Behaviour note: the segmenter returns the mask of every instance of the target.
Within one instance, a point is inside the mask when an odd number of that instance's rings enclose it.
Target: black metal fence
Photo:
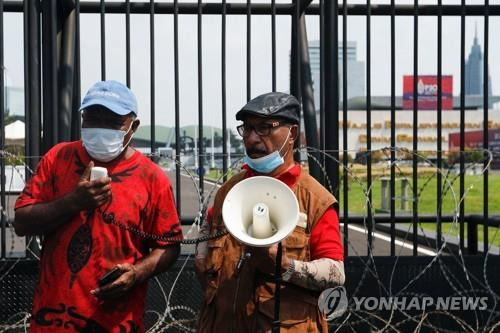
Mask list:
[[[25,28],[25,91],[27,135],[26,140],[26,156],[38,156],[58,141],[78,138],[79,117],[76,111],[80,96],[79,75],[79,15],[87,13],[101,14],[101,78],[106,79],[105,26],[106,13],[123,14],[126,18],[126,78],[130,86],[130,15],[137,13],[150,14],[151,72],[155,71],[154,46],[154,15],[169,14],[174,16],[176,101],[178,100],[178,14],[196,14],[198,18],[198,62],[199,134],[199,165],[204,164],[203,143],[203,123],[202,54],[201,21],[204,15],[222,15],[222,71],[221,75],[223,108],[222,128],[226,129],[225,88],[225,20],[227,14],[245,15],[247,20],[247,99],[251,98],[251,15],[272,15],[272,47],[273,89],[276,88],[275,15],[292,15],[292,57],[290,90],[296,95],[302,97],[308,147],[318,147],[318,141],[315,132],[314,102],[310,93],[311,82],[307,62],[301,59],[307,52],[307,42],[304,28],[304,13],[321,16],[321,60],[324,74],[320,82],[321,94],[319,147],[337,157],[341,148],[338,143],[338,84],[343,84],[342,106],[345,126],[347,122],[347,23],[349,15],[363,15],[367,21],[366,41],[367,95],[366,129],[367,137],[367,150],[371,151],[371,39],[370,20],[372,15],[391,16],[391,124],[395,125],[395,17],[399,15],[414,16],[414,59],[418,59],[418,23],[420,15],[432,15],[438,18],[438,66],[437,71],[440,78],[442,70],[441,24],[443,15],[455,15],[461,17],[461,104],[461,150],[464,151],[465,97],[464,90],[465,34],[465,16],[470,15],[483,15],[485,36],[484,69],[488,73],[488,19],[490,15],[499,15],[499,6],[480,5],[439,5],[410,6],[380,5],[375,7],[360,5],[337,6],[336,1],[326,1],[316,5],[308,5],[308,0],[299,6],[292,4],[252,4],[202,3],[134,3],[76,2],[75,7],[48,1],[28,2],[4,1],[3,11],[24,12]],[[338,26],[337,15],[343,15],[343,81],[339,83],[337,60]],[[344,186],[344,194],[339,195],[339,186],[334,186],[334,192],[342,198],[345,221],[344,232],[347,238],[349,220],[348,187]],[[339,166],[328,158],[325,162],[329,178],[333,184],[340,184]],[[483,206],[484,210],[484,220],[488,222],[488,170],[484,174]],[[415,102],[413,113],[414,131],[413,149],[417,152],[418,108]],[[155,151],[155,106],[151,103],[151,149]],[[464,249],[464,202],[460,202],[460,246]],[[413,196],[417,197],[418,170],[417,157],[413,157]],[[460,198],[464,193],[464,157],[460,156]],[[415,234],[419,223],[418,200],[413,202],[413,223]],[[367,187],[371,188],[371,154],[366,158],[367,174]],[[414,99],[417,98],[418,61],[414,61]],[[438,80],[438,125],[441,121],[441,80]],[[398,222],[398,218],[395,214],[395,202],[391,200],[391,226]],[[442,166],[442,145],[438,140],[437,159],[438,169]],[[484,223],[484,251],[488,248],[488,223]],[[343,154],[347,153],[347,127],[343,128]],[[155,78],[151,75],[151,100],[155,101]],[[442,189],[441,174],[437,173],[437,193],[438,198]],[[438,227],[443,219],[439,205],[436,209],[436,220]],[[484,149],[488,149],[488,127],[484,126]],[[56,33],[61,33],[63,38],[61,48],[57,50]],[[368,229],[373,230],[371,211],[367,209]],[[395,147],[395,126],[391,126],[391,146]],[[179,129],[179,106],[176,102],[176,128]],[[488,107],[484,107],[484,122],[488,123]],[[199,185],[203,193],[204,179],[200,174]],[[488,94],[484,94],[484,105],[488,106]],[[180,141],[180,132],[176,130],[176,144]],[[391,179],[395,174],[395,165],[391,165]],[[46,136],[41,136],[41,119]],[[223,141],[227,141],[227,132],[223,129]],[[395,192],[395,182],[391,182],[391,193]],[[437,134],[440,138],[441,126],[437,125]],[[391,151],[391,161],[395,160],[395,151]],[[180,197],[181,186],[177,186],[177,196]],[[224,173],[229,167],[224,159]],[[349,175],[343,172],[345,184]],[[41,62],[41,52],[47,61]],[[348,160],[342,159],[346,169]],[[30,165],[34,166],[37,161],[31,160]],[[487,75],[484,84],[487,92]],[[371,243],[370,231],[367,242]],[[41,30],[42,44],[39,38]],[[44,86],[40,84],[43,77]],[[179,210],[182,203],[179,199]]]
[[[444,16],[455,16],[461,19],[460,42],[461,51],[460,86],[460,150],[465,152],[465,18],[471,15],[484,17],[484,73],[488,73],[489,56],[489,17],[500,15],[500,6],[485,1],[484,5],[468,5],[463,0],[461,5],[443,5],[441,0],[435,5],[399,5],[393,0],[390,5],[353,4],[343,5],[335,1],[320,1],[316,4],[297,0],[285,4],[272,1],[268,3],[228,3],[224,1],[217,3],[153,2],[146,2],[34,1],[3,1],[0,6],[0,41],[3,45],[3,12],[23,13],[24,26],[25,110],[26,127],[25,156],[36,157],[28,159],[28,165],[33,169],[37,162],[37,158],[57,142],[79,138],[80,118],[77,111],[80,100],[80,16],[88,14],[100,14],[100,38],[101,78],[106,79],[106,42],[105,25],[107,15],[125,15],[126,83],[131,85],[130,34],[130,15],[135,14],[148,15],[150,20],[150,72],[155,73],[155,20],[165,15],[172,15],[174,20],[174,49],[175,125],[175,152],[181,151],[179,88],[179,16],[189,14],[197,15],[197,41],[198,151],[198,165],[205,165],[203,138],[204,111],[203,106],[203,79],[202,20],[206,15],[216,15],[221,17],[221,83],[223,155],[227,154],[226,22],[227,15],[241,15],[247,21],[246,48],[246,98],[251,99],[252,17],[256,15],[271,15],[271,46],[272,90],[276,89],[276,62],[285,60],[276,58],[276,16],[291,16],[290,92],[302,100],[305,140],[302,144],[326,152],[331,158],[313,152],[309,158],[310,172],[319,180],[326,181],[314,159],[320,160],[334,193],[341,201],[344,238],[349,239],[350,212],[348,188],[339,184],[349,184],[349,173],[340,171],[348,169],[348,159],[339,157],[348,155],[347,41],[348,21],[350,17],[359,16],[366,18],[366,151],[372,151],[372,46],[371,17],[384,16],[390,18],[391,72],[389,79],[391,83],[390,106],[391,122],[390,147],[396,147],[396,17],[406,16],[413,17],[413,100],[417,99],[417,80],[419,72],[419,19],[423,16],[437,17],[437,66],[438,86],[436,135],[442,137],[442,20]],[[319,16],[320,46],[320,88],[319,125],[316,121],[305,21],[307,15]],[[489,249],[489,173],[486,169],[483,175],[483,253]],[[150,75],[151,122],[150,143],[152,152],[156,152],[155,114],[155,75]],[[422,219],[419,213],[419,199],[412,202],[413,255],[417,255],[418,227]],[[391,200],[389,209],[391,244],[391,255],[395,255],[395,226],[402,220],[396,211],[395,200]],[[465,250],[465,227],[469,219],[465,212],[466,200],[460,200],[458,212],[461,251]],[[371,203],[373,195],[372,153],[366,154],[366,195]],[[418,155],[412,155],[412,198],[418,198],[419,170]],[[395,149],[390,149],[390,194],[394,198],[397,170]],[[442,239],[443,212],[439,198],[435,208],[436,237],[439,246]],[[374,224],[372,207],[366,209],[367,245],[372,248]],[[413,102],[413,151],[418,151],[418,104]],[[465,194],[465,158],[463,153],[459,155],[460,177],[459,199]],[[338,80],[339,67],[337,47],[339,40],[339,17],[342,17],[342,81]],[[437,140],[436,166],[440,171],[444,162],[442,142]],[[444,184],[442,172],[436,172],[436,197],[441,198]],[[483,96],[484,116],[483,123],[488,124],[489,97],[486,92]],[[181,199],[180,167],[176,166],[176,197]],[[339,146],[339,110],[343,116],[343,147]],[[489,150],[488,126],[483,126],[483,149]],[[203,195],[205,183],[204,174],[199,175],[199,188]],[[2,216],[2,244],[5,244],[5,226],[8,221]],[[3,115],[4,84],[2,75],[0,83]],[[5,181],[2,185],[2,207],[5,207]],[[488,75],[484,75],[484,91],[488,91]],[[228,170],[228,161],[223,159],[223,174]],[[5,147],[5,138],[2,133],[0,148]],[[177,207],[181,212],[182,200],[177,200]],[[3,69],[3,46],[0,61]],[[345,242],[345,254],[350,252]],[[338,95],[340,85],[343,96]],[[5,245],[1,254],[5,258]],[[489,162],[485,156],[484,167]]]

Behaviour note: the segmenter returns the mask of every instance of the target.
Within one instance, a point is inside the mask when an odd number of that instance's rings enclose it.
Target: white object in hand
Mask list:
[[[257,203],[253,208],[253,213],[252,236],[261,239],[271,237],[273,233],[272,226],[270,220],[269,213],[269,209],[267,205],[263,203]]]
[[[93,167],[91,170],[90,180],[93,180],[108,176],[107,169],[103,167],[102,167]]]

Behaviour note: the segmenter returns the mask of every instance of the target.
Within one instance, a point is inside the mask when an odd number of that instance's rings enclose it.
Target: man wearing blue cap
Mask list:
[[[179,244],[158,240],[150,235],[182,239],[182,235],[169,179],[159,167],[129,145],[132,137],[139,125],[137,102],[132,92],[124,85],[115,81],[102,81],[90,88],[82,103],[82,140],[57,144],[41,160],[34,175],[17,200],[14,226],[18,235],[44,235],[43,250],[40,262],[40,275],[33,302],[30,332],[82,331],[87,332],[143,332],[144,306],[148,279],[165,270],[177,259],[180,249]],[[94,166],[105,168],[108,176],[90,180],[91,171]]]

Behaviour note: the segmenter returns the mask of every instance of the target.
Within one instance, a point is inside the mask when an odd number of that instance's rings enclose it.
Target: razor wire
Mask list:
[[[392,290],[392,284],[398,261],[401,253],[396,256],[396,260],[394,264],[389,283],[389,290],[387,290],[383,284],[379,283],[379,285],[389,297],[400,295],[422,276],[437,261],[439,264],[444,273],[446,269],[440,259],[446,248],[447,241],[446,238],[429,264],[414,278],[407,283],[406,286],[393,295]],[[364,209],[370,209],[372,218],[371,222],[375,225],[374,221],[375,213],[373,209],[373,205],[369,198],[369,194],[373,188],[366,188],[356,174],[353,173],[349,168],[345,168],[342,162],[326,152],[311,148],[305,148],[308,157],[312,157],[312,160],[319,164],[323,172],[326,173],[312,153],[320,153],[326,158],[332,159],[336,164],[343,166],[343,171],[348,173],[351,178],[361,186],[366,199]],[[493,298],[494,305],[485,327],[481,327],[484,331],[492,330],[498,326],[498,322],[494,322],[494,320],[499,320],[500,311],[494,311],[497,307],[497,302],[499,297],[493,290],[488,282],[488,278],[486,272],[486,260],[483,269],[483,276],[486,282],[485,289],[478,290],[486,293]],[[440,203],[448,190],[451,192],[455,205],[452,226],[456,228],[458,221],[458,208],[460,204],[465,198],[474,185],[472,184],[464,191],[464,195],[457,200],[457,196],[453,188],[453,184],[460,176],[459,174],[450,181],[448,175],[445,175],[444,180],[446,184],[446,189],[441,198],[437,198]],[[368,262],[364,262],[365,268],[361,279],[354,292],[351,296],[355,296],[359,290],[365,277],[370,274],[380,282],[380,279],[376,270],[373,253],[373,248],[369,248],[368,255]],[[424,317],[419,321],[401,310],[398,311],[408,318],[406,319],[416,322],[420,328],[422,326],[435,330],[439,330],[430,323],[425,322]],[[370,323],[366,318],[379,319],[375,311],[358,316],[355,312],[354,316],[359,318],[358,322],[353,322],[349,325],[354,325],[359,322]],[[464,274],[469,285],[472,289],[472,284],[467,270],[465,264],[462,251],[459,249],[458,254],[458,258],[453,257],[461,262],[460,263],[464,270]],[[392,306],[389,320],[382,320],[386,323],[382,329],[378,329],[370,324],[370,326],[378,331],[384,331],[389,328],[397,331],[393,326],[391,320],[395,310]],[[491,152],[482,150],[483,153],[487,153],[488,157],[487,162],[481,171],[481,174],[487,170],[492,160],[492,156]],[[445,272],[444,276],[458,295],[463,295],[463,292],[457,289],[449,276]],[[442,172],[442,170],[437,168],[431,161],[417,153],[412,153],[415,157],[420,158],[436,168],[437,172]],[[386,151],[402,152],[406,152],[406,149],[394,148],[384,148],[377,151],[388,152]],[[358,252],[354,247],[349,239],[347,239],[348,245],[358,257],[360,257]],[[395,159],[387,168],[389,168],[393,165],[402,173],[397,163],[399,159]],[[428,180],[419,191],[417,197],[412,199],[417,201],[423,191],[423,187],[427,186]],[[403,240],[405,242],[410,232],[408,229]],[[353,311],[352,304],[349,305],[349,316]],[[457,320],[462,328],[471,328],[467,325],[463,326],[461,322]],[[364,218],[363,225],[367,231],[367,222]],[[476,327],[473,331],[480,331],[480,327]],[[465,171],[472,166],[466,166]],[[478,322],[476,312],[476,324]],[[420,227],[421,231],[423,231],[421,224]],[[375,151],[365,153],[370,154]],[[493,241],[496,236],[497,229]],[[375,185],[372,182],[371,186]],[[444,329],[440,328],[441,332]]]
[[[389,318],[384,317],[376,311],[356,310],[350,299],[347,313],[334,323],[337,327],[337,331],[343,328],[351,328],[363,323],[378,331],[390,330],[399,332],[402,325],[412,321],[416,326],[415,332],[423,328],[448,332],[455,331],[436,327],[431,320],[433,315],[449,316],[464,331],[475,331],[492,332],[500,326],[500,312],[497,307],[500,296],[496,294],[492,287],[487,274],[487,259],[490,254],[486,252],[483,273],[484,283],[467,271],[463,254],[460,248],[457,255],[447,250],[448,238],[444,237],[441,246],[435,249],[436,253],[428,264],[400,290],[394,291],[393,286],[399,259],[404,248],[400,245],[390,276],[388,288],[383,284],[379,273],[376,269],[374,252],[376,244],[368,248],[368,256],[364,260],[349,238],[345,239],[349,248],[364,265],[362,276],[351,296],[357,296],[366,278],[375,278],[378,282],[379,292],[390,297],[407,296],[425,297],[427,295],[410,293],[411,286],[421,278],[432,266],[437,265],[450,286],[458,296],[484,294],[493,300],[493,308],[489,310],[489,316],[486,322],[480,327],[477,311],[475,313],[475,327],[450,312],[444,311],[425,311],[418,316],[392,306]],[[222,236],[226,232],[219,232],[212,235],[197,237],[191,237],[195,230],[200,231],[200,226],[206,219],[206,214],[210,201],[225,177],[238,170],[241,164],[241,158],[237,158],[228,168],[227,172],[212,180],[213,185],[209,191],[202,193],[197,183],[199,179],[188,167],[175,158],[161,156],[156,153],[148,155],[153,158],[160,158],[178,168],[192,181],[198,210],[194,220],[183,241],[145,233],[125,224],[115,221],[111,223],[128,232],[147,238],[179,242],[183,244],[195,244]],[[367,154],[381,153],[386,156],[394,151],[396,158],[387,163],[382,171],[394,168],[400,177],[407,178],[401,167],[402,162],[408,158],[408,154],[429,166],[428,168],[435,171],[417,189],[417,196],[410,199],[418,201],[433,178],[439,173],[442,178],[442,197],[437,199],[442,209],[443,199],[449,194],[453,202],[453,220],[448,235],[456,233],[459,219],[458,208],[478,181],[480,177],[466,187],[463,196],[459,198],[453,187],[455,183],[461,176],[460,172],[451,177],[453,164],[448,168],[439,168],[431,161],[427,157],[403,148],[387,148],[363,152]],[[195,332],[197,310],[183,305],[170,305],[171,297],[189,259],[188,254],[177,275],[174,282],[167,293],[158,278],[153,279],[160,289],[166,305],[163,311],[147,311],[156,314],[157,319],[148,332],[153,333],[165,331],[171,327],[184,332]],[[329,159],[340,167],[343,172],[347,173],[349,181],[360,187],[365,201],[362,210],[371,212],[371,222],[365,215],[362,222],[366,235],[369,223],[375,227],[375,206],[370,198],[375,182],[368,188],[360,175],[354,171],[353,164],[345,166],[343,162],[334,157],[336,152],[315,149],[310,147],[301,147],[296,149],[303,153],[321,169],[327,188],[333,192],[333,185],[318,155],[324,160]],[[0,324],[0,333],[15,328],[27,328],[28,313],[18,313],[4,324]],[[453,257],[463,268],[463,274],[466,280],[466,286],[450,273],[442,259],[444,255]],[[486,157],[485,161],[465,165],[463,172],[482,164],[481,175],[489,168],[492,160],[492,152],[480,150]],[[0,284],[20,260],[20,258],[13,262],[5,262],[0,265]],[[2,151],[1,158],[8,157],[24,164],[24,159]],[[411,232],[410,223],[404,237],[397,237],[406,245]],[[8,222],[10,217],[7,207],[1,207],[1,212]],[[192,318],[181,318],[173,312],[184,311]],[[11,253],[14,247],[15,236],[11,233]],[[395,320],[395,313],[405,316],[403,320]],[[427,240],[423,226],[419,223],[419,230]],[[498,231],[497,227],[489,248],[492,247]],[[408,181],[412,194],[414,183]],[[481,287],[473,289],[473,281]],[[26,246],[29,252],[32,238]],[[12,173],[19,172],[14,166]],[[340,179],[339,188],[344,180]],[[395,194],[391,193],[392,201]],[[33,173],[28,167],[28,172]],[[462,154],[471,152],[459,152]]]

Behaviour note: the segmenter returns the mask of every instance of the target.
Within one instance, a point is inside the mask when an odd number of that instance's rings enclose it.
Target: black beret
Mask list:
[[[252,115],[263,117],[277,117],[286,119],[293,123],[298,124],[299,122],[300,105],[297,99],[291,95],[279,92],[271,92],[259,96],[251,100],[240,110],[236,114],[236,120],[243,120],[245,116]]]

